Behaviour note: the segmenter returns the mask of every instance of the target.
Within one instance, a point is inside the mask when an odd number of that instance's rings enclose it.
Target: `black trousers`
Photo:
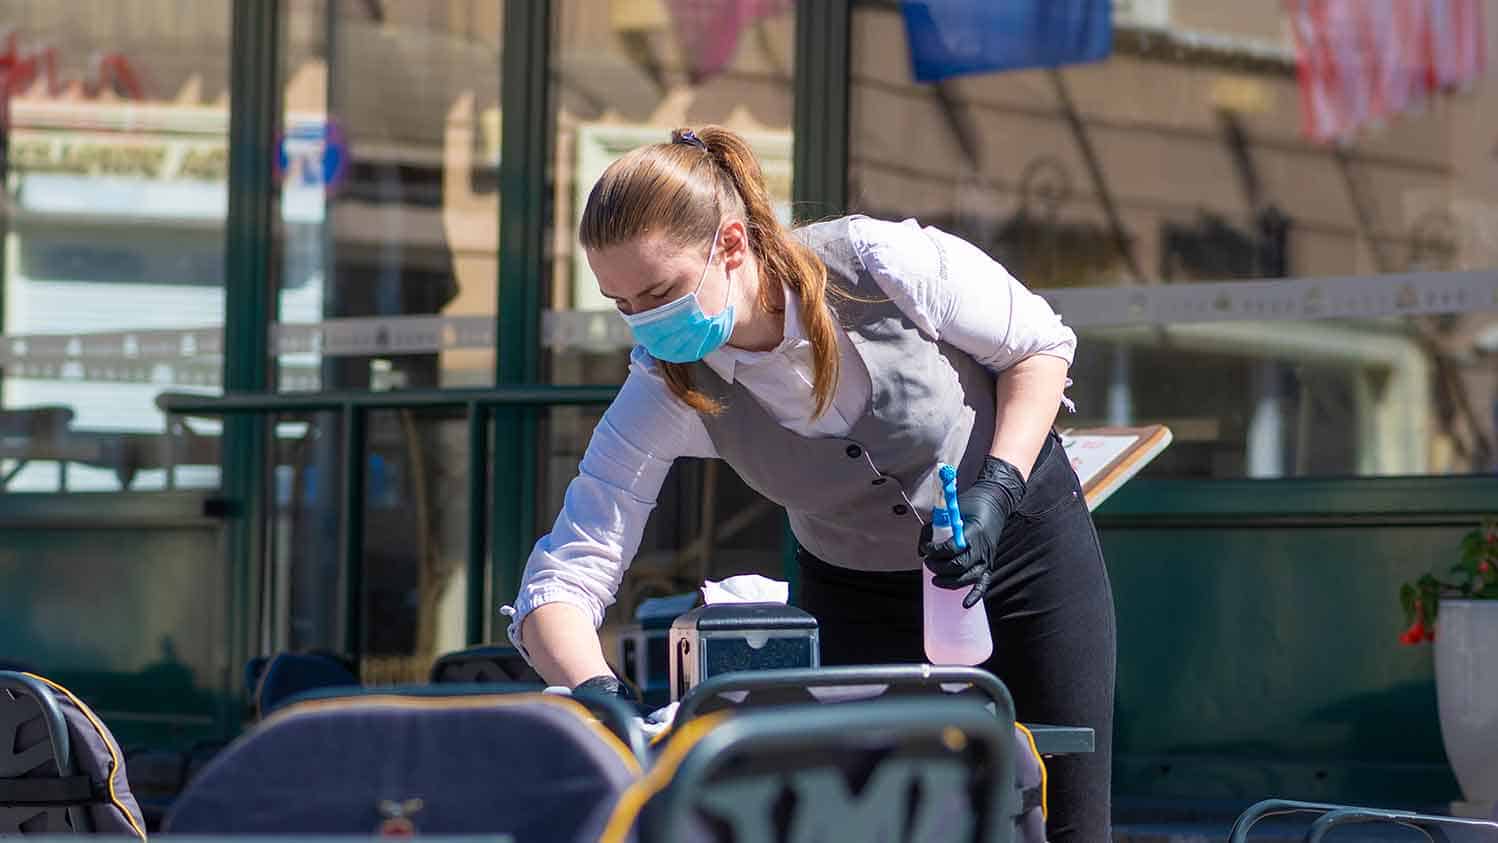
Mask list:
[[[1024,497],[1002,532],[994,594],[986,601],[995,653],[983,666],[1009,687],[1020,722],[1090,726],[1096,731],[1096,752],[1048,758],[1048,839],[1057,843],[1111,841],[1111,749],[1116,643],[1112,593],[1098,537],[1074,472],[1054,432],[1033,468]],[[801,570],[800,605],[820,621],[822,664],[924,663],[921,572],[863,572],[821,561],[803,550],[798,555]]]

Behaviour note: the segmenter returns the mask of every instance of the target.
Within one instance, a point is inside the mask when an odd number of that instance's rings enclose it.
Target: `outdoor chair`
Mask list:
[[[9,835],[98,833],[145,838],[145,822],[129,787],[122,751],[109,730],[89,707],[61,685],[34,674],[0,670],[0,837]]]
[[[542,678],[529,666],[516,648],[505,646],[477,646],[441,655],[433,664],[429,680],[434,683],[452,683],[459,682],[496,683],[519,682],[544,684]]]
[[[874,700],[835,706],[805,704],[742,712],[722,711],[695,719],[676,730],[646,776],[625,792],[601,839],[602,843],[777,843],[782,840],[848,840],[923,843],[969,841],[1008,843],[1016,839],[1013,818],[1020,813],[1019,794],[1013,783],[1015,747],[1011,724],[970,700],[932,697]]]
[[[1249,807],[1236,819],[1228,843],[1247,843],[1251,829],[1262,820],[1274,817],[1301,814],[1313,814],[1317,816],[1310,824],[1303,839],[1308,843],[1320,843],[1335,829],[1351,825],[1384,823],[1420,830],[1432,843],[1463,843],[1467,841],[1498,841],[1498,822],[1347,805],[1303,802],[1279,799],[1268,799]]]
[[[359,680],[353,666],[333,653],[314,651],[310,652],[281,652],[269,657],[251,660],[246,669],[247,688],[251,688],[253,716],[261,719],[293,696],[312,689],[330,687],[358,687]]]
[[[701,716],[728,709],[745,710],[812,702],[825,704],[912,696],[969,699],[981,704],[1002,721],[1012,723],[1015,751],[1015,785],[1019,791],[1023,811],[1017,819],[1019,841],[1044,839],[1046,770],[1041,752],[1030,729],[1016,722],[1014,706],[1007,688],[991,673],[976,667],[918,665],[869,665],[805,669],[734,672],[713,677],[690,691],[677,708],[672,723],[673,731]],[[1079,748],[1090,752],[1090,742]]]
[[[638,758],[579,701],[561,696],[531,693],[491,694],[367,693],[337,696],[329,695],[291,703],[263,720],[211,761],[184,790],[166,819],[165,831],[178,834],[504,834],[528,843],[567,843],[595,839],[620,793],[640,775]]]

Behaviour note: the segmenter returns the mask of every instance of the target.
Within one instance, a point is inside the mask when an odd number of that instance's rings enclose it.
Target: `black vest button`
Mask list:
[[[892,509],[893,513],[898,516],[902,516],[908,514],[908,507],[904,504],[897,504]]]
[[[877,486],[883,485],[887,482],[889,478],[881,476],[876,478],[872,481],[872,485]]]
[[[851,458],[856,459],[862,456],[863,452],[860,446],[855,444],[847,446],[846,451],[847,456]]]

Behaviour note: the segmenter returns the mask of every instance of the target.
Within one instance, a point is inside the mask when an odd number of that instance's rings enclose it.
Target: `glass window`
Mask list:
[[[280,387],[287,391],[480,386],[493,383],[498,262],[499,58],[502,4],[486,0],[447,0],[419,3],[290,0],[287,6],[283,127],[276,160],[281,212],[280,316],[275,332]]]
[[[205,420],[164,417],[156,402],[166,392],[216,393],[221,389],[231,5],[227,0],[126,0],[105,4],[75,0],[0,0],[0,442],[0,661],[46,674],[88,701],[124,745],[184,745],[224,735],[228,584],[222,522],[204,516],[203,501],[219,484],[219,425]]]
[[[790,221],[793,91],[794,13],[790,2],[758,4],[765,13],[731,26],[684,3],[661,0],[562,0],[554,4],[553,85],[557,132],[552,164],[554,176],[553,255],[543,332],[550,382],[561,384],[621,382],[633,340],[611,301],[602,296],[575,237],[588,192],[609,163],[634,147],[668,140],[673,128],[715,123],[741,132],[757,152],[783,220]]]
[[[553,154],[552,258],[542,330],[547,378],[555,384],[602,384],[623,382],[633,340],[612,302],[602,297],[577,242],[577,228],[588,193],[609,163],[633,147],[669,140],[672,128],[719,123],[742,133],[757,151],[783,220],[790,221],[795,12],[791,1],[752,4],[759,12],[739,19],[668,0],[558,0],[553,8],[552,89],[557,131]],[[642,598],[692,590],[705,578],[753,570],[781,577],[782,518],[777,510],[746,488],[731,471],[710,462],[680,461],[671,472],[610,619],[629,619]],[[602,410],[598,408],[552,408],[544,421],[545,458],[537,514],[541,533],[549,530]]]
[[[217,424],[163,417],[155,400],[166,392],[219,392],[221,375],[229,35],[228,3],[184,0],[127,0],[102,6],[47,0],[4,0],[0,9],[7,31],[0,44],[0,289],[0,492],[144,491],[219,485]]]
[[[493,383],[498,263],[498,196],[500,56],[503,4],[487,0],[446,0],[425,3],[288,0],[284,26],[283,129],[277,160],[280,262],[279,319],[273,335],[281,391],[385,390],[487,386]],[[359,649],[363,677],[373,681],[424,681],[434,656],[464,645],[468,443],[464,421],[448,412],[374,411],[365,415],[364,549],[358,574],[364,625],[360,642],[345,642],[339,621],[346,599],[338,530],[344,460],[342,417],[332,412],[281,418],[273,467],[275,499],[267,590],[274,647]]]
[[[467,425],[461,413],[442,410],[368,412],[362,504],[364,512],[358,603],[362,620],[358,643],[362,677],[369,682],[424,682],[436,655],[464,647],[466,636],[468,491]],[[280,416],[272,474],[275,505],[271,531],[274,542],[267,579],[274,649],[345,648],[343,618],[345,597],[337,529],[343,494],[340,454],[326,454],[326,443],[340,441],[342,430],[337,414],[319,413]]]
[[[897,2],[862,0],[852,18],[851,209],[890,219],[913,217],[970,239],[1047,297],[1081,336],[1073,377],[1079,413],[1058,420],[1064,427],[1159,422],[1172,425],[1176,443],[1147,471],[1155,476],[1256,477],[1470,473],[1498,468],[1498,314],[1494,228],[1498,86],[1483,73],[1482,55],[1494,52],[1478,19],[1420,17],[1432,4],[1341,4],[1355,20],[1324,20],[1300,11],[1313,4],[1148,1],[1114,2],[1111,35],[1103,31],[1101,56],[1075,48],[1095,36],[1080,25],[1019,44],[1005,37],[1014,20],[908,19]],[[1035,66],[1041,53],[1063,63],[1059,70]],[[951,40],[954,25],[966,26],[971,38]]]

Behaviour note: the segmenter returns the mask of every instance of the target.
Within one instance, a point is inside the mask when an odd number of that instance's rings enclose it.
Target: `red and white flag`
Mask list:
[[[1486,39],[1481,0],[1430,0],[1430,26],[1435,84],[1439,86],[1463,86],[1484,72]]]
[[[1322,142],[1344,141],[1368,125],[1386,120],[1416,106],[1433,91],[1465,85],[1480,77],[1485,69],[1485,31],[1481,0],[1286,0],[1296,46],[1304,129],[1308,136]]]

